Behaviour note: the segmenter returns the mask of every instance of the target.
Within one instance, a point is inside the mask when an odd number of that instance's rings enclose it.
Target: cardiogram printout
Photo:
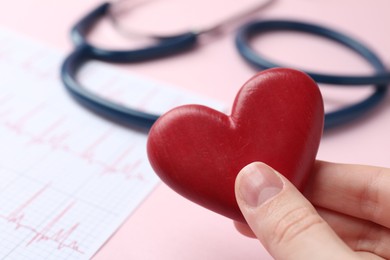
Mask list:
[[[146,156],[146,135],[104,120],[81,107],[68,95],[59,79],[60,64],[64,57],[59,52],[39,43],[7,30],[0,28],[0,259],[90,259],[154,188],[160,182],[149,165]],[[221,104],[179,91],[164,84],[119,71],[115,68],[99,63],[89,63],[81,73],[80,78],[85,84],[106,97],[121,103],[144,109],[150,112],[160,113],[177,105],[188,103],[200,103],[209,105],[222,110]]]

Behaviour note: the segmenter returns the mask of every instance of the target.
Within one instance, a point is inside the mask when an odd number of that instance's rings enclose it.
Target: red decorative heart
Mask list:
[[[300,189],[302,189],[314,162],[322,134],[324,116],[323,101],[319,90],[315,82],[305,74],[295,70],[278,68],[260,72],[245,83],[235,99],[231,116],[201,105],[187,105],[175,108],[162,116],[153,126],[149,134],[147,146],[148,156],[152,167],[164,182],[181,195],[209,209],[233,219],[245,222],[236,202],[234,190],[235,179],[240,170],[249,163],[256,161],[261,161],[271,166],[284,175]]]

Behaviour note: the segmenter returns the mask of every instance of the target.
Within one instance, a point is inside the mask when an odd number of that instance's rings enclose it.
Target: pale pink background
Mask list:
[[[231,221],[189,202],[161,184],[96,255],[95,260],[110,259],[270,259],[268,255],[257,241],[240,236],[233,227]],[[230,104],[239,88],[254,72],[238,55],[233,44],[233,34],[230,32],[209,41],[193,51],[173,58],[146,63],[125,66],[124,69],[173,84],[211,97]],[[379,54],[388,65],[390,58],[390,17],[388,13],[390,6],[389,0],[362,1],[350,0],[280,0],[259,14],[259,18],[291,18],[315,22],[334,27],[362,40]],[[75,20],[101,2],[96,0],[57,0],[19,0],[7,1],[3,0],[0,11],[0,25],[4,26],[50,44],[55,48],[68,53],[72,48],[68,35],[69,29]],[[341,162],[371,164],[390,167],[390,106],[388,97],[386,102],[367,117],[348,126],[337,129],[324,134],[318,155],[319,159]],[[256,46],[273,58],[286,64],[335,72],[370,72],[371,68],[359,58],[332,44],[320,41],[316,38],[276,33],[271,37],[267,37],[260,41],[256,41]],[[327,87],[323,91],[326,108],[331,109],[347,102],[366,95],[368,91],[338,90]],[[108,33],[103,24],[101,31],[94,33],[93,40],[104,45],[120,45],[116,38],[103,37]],[[224,7],[219,2],[207,1],[209,7],[202,12],[202,18],[211,17],[223,11]]]

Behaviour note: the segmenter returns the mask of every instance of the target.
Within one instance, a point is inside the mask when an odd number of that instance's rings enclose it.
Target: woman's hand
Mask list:
[[[240,208],[248,224],[236,223],[236,227],[241,233],[258,238],[264,246],[275,259],[368,259],[390,259],[390,169],[368,166],[339,164],[317,161],[311,176],[304,196],[285,178],[268,166],[258,162],[250,164],[241,170],[236,180],[236,197]]]

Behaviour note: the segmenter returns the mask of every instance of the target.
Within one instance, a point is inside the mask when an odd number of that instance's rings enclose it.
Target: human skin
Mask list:
[[[275,259],[390,259],[390,169],[371,166],[331,163],[317,160],[303,196],[285,177],[268,166],[259,162],[252,163],[242,169],[236,179],[235,190],[238,204],[248,224],[236,222],[235,226],[244,235],[257,238]]]

